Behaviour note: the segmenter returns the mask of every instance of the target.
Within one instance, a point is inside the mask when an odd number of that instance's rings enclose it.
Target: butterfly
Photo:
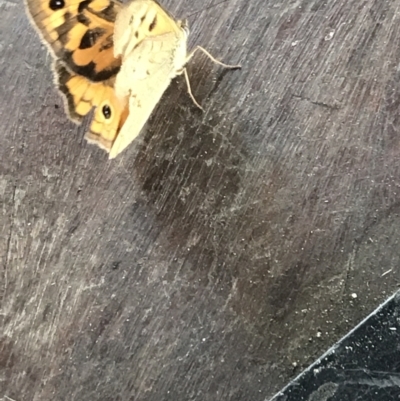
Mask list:
[[[185,67],[196,51],[200,50],[216,63],[226,68],[236,69],[241,67],[228,65],[217,60],[203,48],[198,46],[188,54],[187,49],[188,27],[185,21],[175,20],[156,0],[132,0],[126,4],[116,0],[25,0],[28,13],[41,38],[48,46],[54,58],[53,70],[56,84],[63,96],[66,111],[69,117],[77,123],[81,123],[84,117],[94,108],[94,115],[85,139],[109,152],[109,158],[114,158],[120,153],[137,137],[156,105],[174,77],[184,73],[189,94],[197,106],[201,108],[192,94],[187,72]]]

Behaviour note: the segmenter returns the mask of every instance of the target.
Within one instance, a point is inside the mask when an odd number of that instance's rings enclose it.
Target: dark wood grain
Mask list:
[[[331,1],[230,0],[222,5],[207,9],[212,3],[169,0],[165,5],[177,16],[186,16],[201,8],[206,10],[191,16],[191,45],[200,44],[228,63],[242,63],[242,71],[223,71],[198,53],[189,68],[193,92],[206,109],[202,115],[191,102],[181,78],[172,83],[139,139],[115,161],[108,161],[105,153],[83,141],[85,126],[78,127],[68,121],[52,81],[49,56],[28,21],[20,0],[0,0],[0,118],[1,269],[0,399],[29,400],[265,400],[399,287],[400,201],[400,68],[400,0],[345,0]]]

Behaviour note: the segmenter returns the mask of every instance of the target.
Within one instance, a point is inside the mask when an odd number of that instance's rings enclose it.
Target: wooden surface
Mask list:
[[[164,3],[177,17],[206,9],[189,17],[191,29],[190,45],[200,44],[226,62],[243,64],[242,71],[223,71],[198,53],[189,68],[193,92],[206,109],[202,115],[190,101],[183,78],[172,83],[139,139],[115,161],[108,161],[105,153],[83,141],[85,126],[78,127],[68,121],[51,78],[50,57],[27,20],[20,0],[0,0],[0,117],[1,271],[0,338],[0,399],[5,400],[170,400],[266,400],[392,293],[399,285],[400,195],[400,0],[342,0],[334,1],[232,0],[207,10],[213,2],[174,1]]]

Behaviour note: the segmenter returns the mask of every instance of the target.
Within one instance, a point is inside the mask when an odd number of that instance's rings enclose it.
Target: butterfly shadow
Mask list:
[[[225,255],[228,238],[224,232],[231,217],[229,211],[240,196],[244,178],[249,168],[249,156],[246,144],[243,140],[244,125],[237,122],[232,107],[229,111],[227,100],[223,98],[219,89],[224,86],[224,79],[230,71],[212,72],[213,66],[207,66],[199,71],[191,69],[190,74],[193,93],[204,107],[204,112],[198,109],[187,94],[185,80],[180,77],[174,80],[166,92],[140,136],[130,148],[123,154],[118,167],[134,181],[144,195],[146,204],[157,221],[156,225],[166,239],[165,246],[173,253],[186,250],[190,243],[197,243],[197,256],[193,255],[195,259],[207,251],[213,261],[217,255]],[[213,239],[213,235],[225,237],[218,245]],[[132,204],[132,225],[137,208]],[[216,76],[215,80],[206,79],[212,74]]]

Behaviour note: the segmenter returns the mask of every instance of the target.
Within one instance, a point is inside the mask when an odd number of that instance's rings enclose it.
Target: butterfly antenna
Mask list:
[[[225,0],[221,1],[215,4],[213,4],[208,7],[201,9],[198,10],[186,16],[186,18],[188,18],[200,12],[202,12],[214,7],[215,7],[228,1],[229,0]]]

